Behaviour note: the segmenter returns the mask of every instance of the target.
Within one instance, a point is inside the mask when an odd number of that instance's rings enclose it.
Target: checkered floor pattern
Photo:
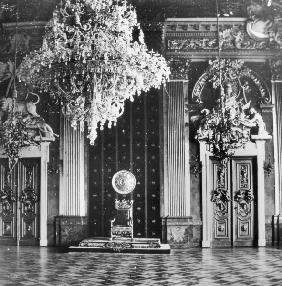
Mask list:
[[[141,255],[116,253],[112,254],[102,253],[65,253],[52,248],[14,247],[0,246],[0,285],[20,285],[33,286],[42,285],[46,286],[53,285],[58,286],[77,285],[81,286],[88,285],[94,286],[103,285],[118,285],[122,286],[133,285],[143,285],[147,286],[154,285],[184,285],[236,285],[240,286],[244,285],[255,286],[282,285],[282,249],[272,248],[245,248],[223,249],[204,249],[172,250],[171,255],[165,254],[159,255],[147,254]]]

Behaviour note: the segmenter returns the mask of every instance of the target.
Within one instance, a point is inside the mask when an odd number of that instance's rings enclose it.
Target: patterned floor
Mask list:
[[[54,285],[58,286],[75,285],[83,286],[88,285],[118,285],[122,286],[131,285],[205,285],[209,286],[216,285],[260,285],[264,286],[271,285],[282,285],[282,249],[268,248],[204,249],[174,250],[170,255],[150,255],[122,254],[118,253],[110,254],[88,253],[62,253],[55,249],[24,247],[8,247],[0,246],[0,285]]]

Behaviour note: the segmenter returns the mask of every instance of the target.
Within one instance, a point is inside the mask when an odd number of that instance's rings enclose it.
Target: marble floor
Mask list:
[[[131,285],[205,285],[209,286],[216,285],[260,285],[264,286],[271,285],[282,285],[282,249],[272,248],[245,248],[223,249],[201,249],[173,250],[171,254],[145,255],[113,253],[66,253],[54,248],[14,247],[0,246],[0,285],[54,285],[58,286],[73,285],[94,285],[118,285],[122,286]]]

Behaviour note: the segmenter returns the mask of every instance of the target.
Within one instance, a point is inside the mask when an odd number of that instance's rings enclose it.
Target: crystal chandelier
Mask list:
[[[242,124],[245,116],[244,109],[247,107],[241,101],[237,101],[235,97],[226,92],[221,88],[220,100],[212,110],[203,110],[206,114],[199,127],[196,138],[199,140],[205,141],[211,153],[220,161],[225,161],[234,155],[235,150],[244,146],[250,139],[250,128],[246,127]],[[230,91],[231,87],[228,83],[227,87]]]
[[[124,0],[64,0],[61,6],[54,11],[53,17],[48,24],[41,49],[31,53],[24,59],[19,70],[19,78],[27,84],[36,88],[42,95],[47,94],[56,99],[62,104],[64,113],[70,120],[74,128],[79,124],[82,130],[86,121],[88,128],[88,136],[92,145],[97,137],[97,128],[103,129],[106,123],[109,127],[114,124],[124,111],[125,100],[133,101],[135,95],[139,95],[143,92],[147,92],[151,88],[159,88],[168,78],[170,72],[165,60],[162,56],[147,49],[142,31],[138,22],[135,9]]]
[[[205,141],[210,151],[218,160],[224,164],[228,159],[234,155],[236,149],[242,148],[250,139],[250,128],[245,126],[244,122],[246,118],[245,109],[249,108],[250,102],[247,102],[245,94],[246,86],[241,82],[240,78],[243,74],[247,74],[243,61],[237,60],[221,59],[221,48],[219,34],[219,20],[218,5],[217,8],[217,22],[218,44],[218,59],[209,62],[209,68],[207,72],[207,76],[214,89],[219,90],[219,98],[215,100],[215,105],[211,110],[207,109],[202,110],[202,114],[204,114],[204,118],[200,121],[200,125],[197,131],[196,139],[200,141]],[[243,93],[243,99],[238,100],[240,93]]]

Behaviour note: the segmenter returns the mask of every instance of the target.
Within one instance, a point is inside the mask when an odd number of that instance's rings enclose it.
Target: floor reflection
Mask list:
[[[88,253],[65,253],[52,248],[20,247],[0,246],[0,285],[57,285],[61,286],[70,285],[145,285],[239,285],[282,285],[282,249],[270,248],[203,249],[173,250],[170,255],[141,255],[116,253],[112,254]]]

